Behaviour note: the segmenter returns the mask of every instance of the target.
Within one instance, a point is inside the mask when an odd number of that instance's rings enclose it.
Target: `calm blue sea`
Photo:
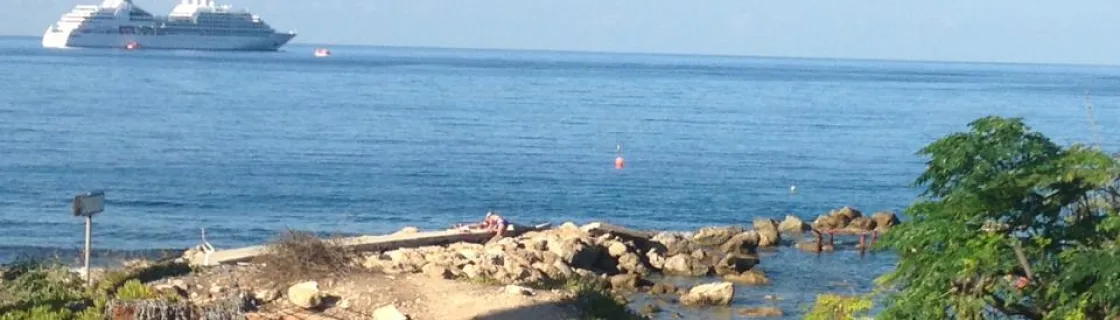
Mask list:
[[[234,53],[181,51],[51,50],[40,48],[36,38],[0,38],[0,263],[20,255],[59,251],[74,257],[82,242],[82,220],[69,215],[69,199],[79,191],[106,190],[107,210],[95,219],[95,247],[124,252],[184,248],[198,243],[201,227],[217,247],[259,244],[287,227],[330,233],[382,233],[408,226],[436,228],[481,218],[487,210],[496,210],[521,223],[603,220],[641,228],[692,229],[705,225],[747,223],[754,217],[781,217],[790,212],[808,219],[845,204],[867,211],[903,210],[919,191],[908,187],[924,166],[914,153],[925,144],[987,114],[1025,117],[1031,125],[1063,143],[1096,141],[1085,106],[1088,92],[1105,147],[1116,151],[1120,122],[1120,67],[902,62],[334,46],[332,58],[312,58],[313,46],[294,45],[276,53]],[[865,290],[874,276],[891,268],[890,254],[861,257],[850,251],[817,257],[787,250],[763,258],[775,286],[743,290],[737,303],[757,306],[765,294],[779,294],[788,315],[798,315],[818,290]],[[625,170],[614,170],[615,148],[621,143],[627,163]],[[727,319],[731,314],[704,311],[701,315]]]

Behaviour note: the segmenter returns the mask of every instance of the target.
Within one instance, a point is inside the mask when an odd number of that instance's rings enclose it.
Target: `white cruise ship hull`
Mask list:
[[[273,51],[277,50],[291,40],[296,35],[289,33],[275,33],[268,36],[218,36],[182,35],[103,34],[91,33],[54,32],[47,30],[42,39],[42,46],[49,48],[124,48],[131,43],[136,43],[141,49],[169,49],[202,50],[247,51]]]

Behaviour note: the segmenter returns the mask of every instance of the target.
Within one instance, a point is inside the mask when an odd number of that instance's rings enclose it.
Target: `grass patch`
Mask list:
[[[82,278],[57,261],[46,261],[29,259],[18,261],[4,270],[3,281],[0,285],[0,320],[42,319],[47,320],[66,320],[75,319],[84,320],[105,319],[114,314],[130,319],[150,319],[154,317],[164,319],[196,319],[193,315],[212,314],[208,309],[196,308],[184,302],[178,302],[179,298],[166,296],[147,287],[142,283],[191,272],[186,265],[170,262],[147,264],[130,269],[107,272],[94,286],[87,288]],[[175,310],[188,310],[185,316],[171,312],[162,312],[161,305],[176,305]],[[129,303],[143,308],[117,308],[117,306]],[[238,310],[222,307],[230,315],[235,315]]]
[[[360,255],[354,250],[345,247],[339,244],[337,239],[321,239],[313,233],[293,230],[287,230],[281,234],[267,245],[265,254],[257,258],[255,262],[263,264],[265,273],[281,282],[290,283],[315,279],[322,277],[352,273],[363,269],[356,262]]]
[[[873,306],[873,302],[869,297],[861,296],[851,296],[835,294],[822,294],[817,296],[817,300],[805,319],[812,320],[851,320],[869,318],[868,313]]]

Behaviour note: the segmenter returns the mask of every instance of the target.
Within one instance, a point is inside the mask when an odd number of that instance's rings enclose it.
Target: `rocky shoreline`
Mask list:
[[[736,286],[764,286],[770,283],[758,254],[759,250],[780,250],[785,247],[816,253],[838,249],[822,235],[877,235],[900,223],[894,212],[880,212],[867,216],[855,209],[844,207],[820,216],[809,224],[791,215],[780,221],[766,218],[755,219],[748,228],[736,225],[706,227],[692,232],[662,232],[647,236],[610,232],[591,232],[589,228],[567,223],[551,229],[527,232],[514,237],[495,239],[483,244],[462,242],[441,246],[430,246],[361,253],[352,257],[352,263],[367,271],[391,277],[419,276],[434,281],[456,280],[502,287],[511,294],[527,295],[556,288],[575,281],[597,285],[624,299],[633,293],[646,293],[656,297],[659,303],[676,303],[690,307],[731,305]],[[323,301],[332,294],[320,292],[315,281],[296,284],[283,290],[265,277],[265,281],[252,284],[233,284],[260,304],[275,306],[261,310],[291,308],[314,309],[323,307]],[[169,290],[198,303],[207,303],[232,284],[186,284],[183,280],[168,279],[155,283],[160,290]],[[660,275],[683,277],[719,277],[722,281],[700,284],[690,288],[678,288],[670,284],[650,281]],[[393,316],[374,316],[375,319],[406,319],[408,307],[389,305],[368,307]],[[781,316],[783,311],[774,307],[740,308],[740,314],[750,316]],[[642,314],[651,315],[662,310],[656,302],[640,309]],[[414,228],[406,228],[398,233],[419,232]],[[863,243],[850,248],[860,249]]]

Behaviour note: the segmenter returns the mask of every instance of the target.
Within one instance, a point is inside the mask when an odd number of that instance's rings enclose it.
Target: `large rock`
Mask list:
[[[748,256],[736,254],[728,254],[717,263],[714,268],[717,275],[739,274],[749,270],[759,263],[759,259],[754,256]]]
[[[813,223],[813,228],[819,230],[823,231],[840,229],[846,226],[846,222],[840,218],[835,217],[827,215],[820,215]]]
[[[446,267],[440,266],[435,263],[428,263],[422,267],[422,272],[426,275],[433,278],[440,279],[451,279],[453,276],[452,272]]]
[[[710,272],[710,267],[704,264],[690,254],[679,254],[671,257],[666,260],[662,269],[662,272],[668,275],[692,276],[696,277],[708,275]]]
[[[597,261],[601,252],[598,246],[591,245],[581,239],[575,238],[567,239],[557,242],[550,241],[548,244],[549,251],[559,256],[561,260],[573,267],[580,268],[592,268]]]
[[[708,227],[702,228],[692,237],[692,241],[701,246],[718,246],[728,241],[731,237],[744,231],[743,228],[736,226],[721,226],[717,227]]]
[[[646,258],[650,265],[655,269],[660,270],[663,268],[666,258],[663,254],[655,249],[650,249],[646,254]]]
[[[725,306],[730,305],[734,295],[734,285],[730,282],[719,282],[700,285],[694,287],[687,293],[681,296],[680,300],[681,304],[695,306],[702,305]]]
[[[724,280],[730,281],[736,283],[751,285],[766,285],[770,283],[769,279],[764,275],[766,274],[759,270],[749,270],[738,274],[729,274],[724,276]]]
[[[853,220],[857,218],[862,217],[862,212],[856,209],[846,206],[839,209],[833,210],[828,215],[842,220],[845,226]]]
[[[690,237],[684,235],[684,234],[673,232],[662,232],[651,238],[651,242],[656,246],[660,246],[665,256],[671,256],[683,253],[689,253],[697,249],[698,245],[693,242]]]
[[[373,320],[409,320],[409,317],[397,309],[395,305],[387,305],[376,309],[373,313]]]
[[[810,230],[811,226],[806,223],[799,218],[793,215],[787,215],[783,221],[779,224],[778,228],[779,232],[784,233],[799,233]]]
[[[317,282],[312,281],[292,285],[287,291],[287,295],[290,302],[295,305],[305,309],[310,309],[318,307],[321,305],[323,296],[322,295],[318,288]]]
[[[604,241],[603,246],[607,248],[607,252],[610,257],[617,258],[629,252],[629,247],[625,244],[619,241],[615,240],[609,240],[605,242]]]
[[[854,229],[858,231],[870,231],[874,230],[877,224],[875,220],[867,217],[859,217],[854,219],[849,223],[848,228]]]
[[[612,289],[618,291],[633,290],[637,288],[639,283],[640,277],[634,274],[619,274],[608,277],[608,281],[610,284]]]
[[[655,295],[668,294],[672,294],[676,293],[679,289],[675,285],[666,283],[658,283],[653,285],[650,289],[649,293]]]
[[[749,230],[735,235],[720,247],[721,251],[725,253],[751,254],[755,253],[760,241],[760,236],[758,232],[753,230]]]
[[[759,241],[758,245],[762,247],[769,247],[779,245],[781,240],[777,222],[771,219],[765,218],[760,218],[753,221],[753,226],[755,230],[759,235]]]
[[[876,230],[883,231],[889,230],[892,227],[900,223],[899,218],[892,212],[888,212],[884,211],[872,214],[871,219],[876,222]]]
[[[617,263],[617,267],[620,271],[634,274],[645,275],[649,275],[649,268],[645,266],[640,257],[634,253],[626,253],[618,258]]]
[[[777,307],[776,307],[769,306],[767,307],[749,307],[740,309],[739,314],[746,317],[753,318],[781,317],[785,314]]]

